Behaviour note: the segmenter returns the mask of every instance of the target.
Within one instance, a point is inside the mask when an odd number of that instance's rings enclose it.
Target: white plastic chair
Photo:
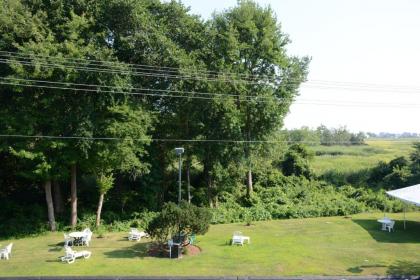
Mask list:
[[[233,233],[233,236],[231,241],[231,245],[234,245],[235,244],[243,246],[244,242],[243,236],[242,232],[237,231]]]
[[[393,232],[394,230],[395,221],[392,221],[388,224],[386,224],[386,231],[387,229],[390,233],[392,229]]]
[[[89,230],[90,231],[85,231],[85,236],[82,237],[82,242],[81,240],[82,245],[84,245],[89,246],[90,240],[91,242],[92,235],[93,233]]]
[[[74,262],[76,258],[81,258],[82,256],[85,260],[86,259],[90,258],[91,254],[91,252],[89,251],[80,251],[78,252],[71,249],[70,247],[66,246],[65,247],[65,256],[61,257],[61,261],[64,262],[68,262],[66,263],[70,264]]]
[[[68,234],[64,234],[64,246],[70,246],[71,243],[73,246],[73,238],[71,238]]]
[[[146,232],[142,231],[137,230],[139,229],[134,228],[130,228],[130,231],[128,235],[128,240],[133,241],[140,241],[142,237],[149,237],[149,236]]]
[[[10,258],[12,250],[13,244],[14,243],[11,243],[4,248],[0,250],[0,259],[2,259],[3,258],[8,260]]]

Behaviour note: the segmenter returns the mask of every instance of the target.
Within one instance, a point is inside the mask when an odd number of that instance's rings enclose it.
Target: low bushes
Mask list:
[[[279,180],[280,184],[275,187],[262,188],[257,186],[256,191],[251,198],[246,199],[242,198],[236,198],[232,195],[227,193],[221,193],[219,200],[219,207],[212,210],[213,216],[212,223],[221,223],[244,222],[248,224],[253,221],[290,218],[302,218],[326,216],[349,215],[370,210],[375,211],[381,211],[385,210],[391,212],[402,211],[402,203],[389,198],[382,189],[377,191],[361,188],[357,188],[347,185],[338,188],[321,181],[308,180],[301,177],[286,177],[286,182],[283,178]]]

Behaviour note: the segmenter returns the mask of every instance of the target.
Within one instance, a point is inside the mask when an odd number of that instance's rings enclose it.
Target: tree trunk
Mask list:
[[[253,191],[252,173],[251,169],[250,168],[247,173],[247,196],[249,197]]]
[[[187,187],[188,203],[191,203],[191,200],[192,196],[191,198],[190,183],[190,171],[191,161],[189,155],[187,160],[186,167]]]
[[[77,173],[76,168],[76,164],[75,164],[71,166],[71,218],[70,223],[72,228],[74,228],[76,226],[77,222],[77,184],[76,179]]]
[[[212,180],[210,172],[210,169],[207,162],[208,159],[207,156],[204,162],[204,166],[203,173],[205,182],[207,186],[207,196],[210,209],[211,208],[213,208],[212,189]]]
[[[249,105],[247,105],[246,127],[246,138],[247,142],[245,145],[246,152],[245,150],[246,159],[248,166],[248,170],[246,178],[247,184],[247,188],[246,192],[248,197],[250,196],[253,191],[252,173],[251,164],[252,166],[251,159],[251,133],[250,120]]]
[[[55,213],[58,215],[63,213],[64,209],[64,203],[62,194],[61,187],[57,181],[53,181],[52,183],[53,187],[53,192],[54,206]]]
[[[52,197],[51,188],[51,180],[47,180],[44,185],[45,192],[46,198],[47,207],[48,211],[48,219],[51,231],[56,231],[56,225],[54,213],[54,209]]]
[[[100,224],[101,213],[104,199],[104,194],[101,193],[99,198],[98,209],[97,207],[96,222],[96,223],[97,228]]]

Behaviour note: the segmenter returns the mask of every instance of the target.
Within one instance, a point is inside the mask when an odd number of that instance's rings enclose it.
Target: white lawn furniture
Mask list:
[[[237,232],[234,232],[231,243],[231,245],[235,245],[234,244],[243,246],[245,241],[247,241],[249,245],[250,241],[250,237],[249,236],[245,236],[241,233],[243,232],[235,231]]]
[[[76,258],[80,258],[82,257],[86,259],[90,258],[91,254],[91,252],[89,251],[75,251],[70,248],[72,247],[65,246],[65,256],[61,257],[61,261],[63,262],[67,262],[69,264],[74,262]]]
[[[10,243],[10,244],[5,247],[6,248],[0,249],[0,259],[4,259],[3,258],[8,260],[10,258],[12,250],[13,244],[14,243]]]
[[[64,233],[64,246],[70,246],[71,243],[73,246],[73,238],[69,236],[70,235]]]
[[[89,244],[91,240],[93,234],[91,230],[88,228],[86,228],[83,232],[84,234],[81,240],[81,245],[84,245],[89,246]]]
[[[386,226],[385,230],[388,230],[390,233],[392,229],[393,232],[394,230],[395,221],[391,221],[388,225],[387,223]]]
[[[386,231],[387,229],[388,231],[387,226],[394,222],[395,224],[395,222],[391,220],[391,219],[387,217],[384,217],[380,219],[379,218],[378,222],[381,223],[382,227],[381,226],[381,230]]]
[[[73,242],[71,242],[75,245],[84,245],[89,246],[92,236],[92,233],[90,229],[88,228],[87,227],[84,231],[80,232],[72,232],[68,235],[72,238],[73,238]]]
[[[131,228],[129,233],[128,236],[128,240],[133,241],[140,241],[142,237],[149,237],[149,236],[146,232],[142,231],[139,231],[139,230],[135,228]]]

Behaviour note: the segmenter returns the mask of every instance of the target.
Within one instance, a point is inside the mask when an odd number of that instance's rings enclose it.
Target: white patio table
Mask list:
[[[84,232],[71,232],[70,234],[69,232],[69,237],[73,238],[73,244],[80,244],[81,242],[81,240],[85,235],[86,237],[86,233]]]

